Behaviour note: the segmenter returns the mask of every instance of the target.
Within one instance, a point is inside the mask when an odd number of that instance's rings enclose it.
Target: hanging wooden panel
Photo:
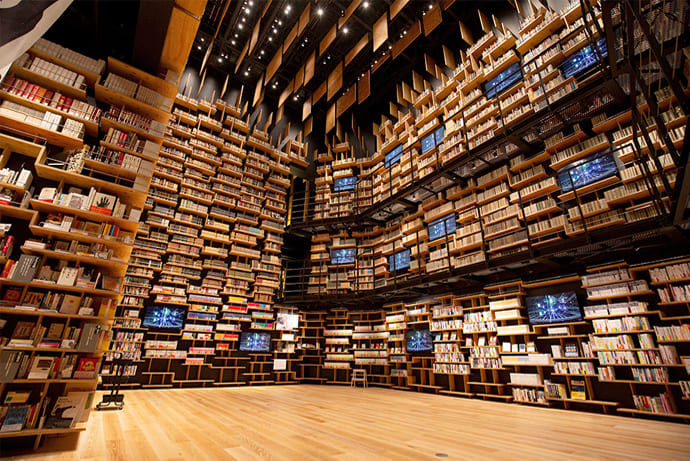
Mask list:
[[[335,104],[332,104],[329,108],[326,115],[326,133],[328,133],[334,129],[335,127],[336,120],[335,113]]]
[[[364,50],[366,46],[369,42],[369,36],[365,33],[359,41],[347,54],[344,61],[346,67],[362,50]]]
[[[304,67],[304,85],[308,84],[314,76],[315,62],[315,52],[313,52],[306,61]]]
[[[313,118],[309,117],[304,124],[304,135],[305,137],[312,133],[313,127]]]
[[[350,17],[359,6],[360,5],[362,0],[353,0],[344,12],[343,16],[342,17],[338,19],[338,28],[342,28],[343,26]]]
[[[278,50],[267,66],[266,71],[266,81],[269,82],[273,77],[282,63],[282,53]]]
[[[427,11],[427,14],[423,16],[424,33],[426,37],[439,25],[441,24],[442,20],[441,8],[439,3],[435,3],[431,9]]]
[[[341,61],[328,76],[327,95],[327,101],[330,101],[337,93],[342,87],[343,75],[343,65]]]
[[[391,21],[401,12],[404,7],[408,4],[409,0],[396,0],[390,7],[390,19]]]
[[[293,91],[293,87],[294,81],[291,81],[285,89],[284,89],[279,98],[279,106],[282,106],[289,96]]]
[[[294,81],[295,81],[294,88],[295,92],[296,91],[303,85],[304,81],[304,66],[301,66],[296,73]]]
[[[326,94],[327,88],[327,81],[325,81],[314,91],[312,99],[312,104],[314,104]]]
[[[258,80],[255,88],[255,92],[253,98],[253,106],[255,107],[259,104],[260,100],[263,96],[263,91],[262,93],[263,85],[263,73]]]
[[[297,37],[299,25],[295,24],[290,31],[287,36],[283,43],[283,55],[287,52],[289,48]]]
[[[357,85],[358,89],[358,104],[361,104],[366,98],[370,96],[370,73],[368,69],[364,74],[358,81]]]
[[[309,23],[310,11],[310,5],[308,2],[305,8],[301,14],[299,20],[299,34],[303,34],[302,33],[308,24]]]
[[[336,117],[338,118],[350,107],[354,104],[357,98],[356,85],[357,84],[353,84],[337,101],[337,106]]]
[[[326,34],[320,43],[319,48],[319,56],[323,55],[326,50],[335,39],[337,34],[337,28],[335,24]]]
[[[312,104],[311,103],[311,98],[309,98],[303,103],[302,114],[302,121],[303,121],[311,115]]]
[[[384,13],[375,23],[373,29],[373,52],[377,51],[386,41],[388,38],[388,20],[387,13]]]

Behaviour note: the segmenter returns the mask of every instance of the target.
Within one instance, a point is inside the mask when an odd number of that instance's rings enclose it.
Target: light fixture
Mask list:
[[[265,53],[264,49],[263,51],[262,49],[260,52],[261,55],[264,55]]]
[[[430,10],[433,9],[433,4],[430,4],[429,7]]]
[[[368,9],[369,3],[368,1],[364,1],[363,3],[363,7],[366,9],[367,7]]]
[[[249,6],[253,6],[254,5],[253,1],[250,0],[249,2]]]
[[[343,30],[343,33],[346,34],[350,31],[349,30],[346,26]]]
[[[203,38],[202,36],[200,40],[202,41],[200,42],[202,42],[206,41],[205,40],[204,36]]]
[[[273,38],[269,36],[268,39],[270,43],[273,39]]]
[[[298,95],[295,95],[293,98],[293,100],[297,101],[299,99]]]
[[[201,50],[202,48],[199,44],[198,46],[198,50]]]
[[[245,11],[245,14],[250,14],[251,12],[251,11],[248,7]]]
[[[242,22],[246,22],[246,18],[242,18]]]
[[[279,20],[278,23],[279,27],[280,26],[282,25],[282,21]]]
[[[222,57],[218,57],[218,62],[222,62],[223,58],[222,60]]]
[[[322,8],[318,8],[317,10],[317,14],[320,16],[322,16],[324,12]]]
[[[287,5],[285,9],[285,13],[286,15],[289,14],[290,10],[291,10],[291,6],[289,5]]]
[[[239,24],[238,27],[240,30],[243,29],[243,25],[241,24]]]
[[[250,75],[249,74],[248,70],[247,72],[246,70],[244,74],[246,75],[244,76],[246,76]]]
[[[234,37],[237,38],[238,38],[238,34],[234,34]]]
[[[236,41],[234,40],[231,41],[232,45],[236,45]]]

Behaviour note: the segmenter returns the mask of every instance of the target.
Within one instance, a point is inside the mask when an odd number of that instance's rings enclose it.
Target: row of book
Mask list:
[[[690,341],[690,324],[680,324],[682,325],[664,326],[654,326],[654,330],[658,341]]]
[[[85,81],[84,75],[79,74],[64,67],[37,57],[33,57],[25,53],[15,60],[14,65],[25,68],[56,81],[77,89],[82,89],[84,85]]]
[[[683,285],[681,286],[667,286],[663,288],[658,289],[657,291],[660,298],[661,302],[665,303],[678,302],[690,302],[690,285]]]
[[[44,399],[40,409],[38,404],[28,404],[31,395],[31,391],[11,391],[6,394],[5,405],[0,406],[0,432],[16,432],[28,429],[59,429],[70,428],[79,423],[86,422],[91,408],[94,392],[90,390],[72,390],[65,395],[54,397],[48,396]]]
[[[75,120],[69,119],[64,120],[60,115],[50,112],[45,112],[6,100],[0,104],[0,114],[13,119],[53,131],[58,132],[70,137],[82,139],[84,135],[85,129],[84,124]]]
[[[96,357],[86,357],[73,354],[68,354],[62,357],[57,357],[45,355],[33,355],[29,353],[18,351],[5,350],[0,355],[0,382],[9,383],[16,379],[36,380],[61,379],[96,379],[100,359]]]
[[[658,283],[667,282],[686,279],[690,278],[690,263],[680,263],[658,268],[654,268],[649,271],[650,278],[653,282]]]
[[[139,219],[141,210],[136,208],[130,207],[121,202],[118,197],[100,192],[94,188],[90,188],[88,195],[83,195],[80,188],[71,188],[66,194],[56,188],[48,187],[43,187],[40,192],[37,199],[44,202],[77,210],[87,211],[123,219],[128,208],[129,209],[128,220],[135,221]]]

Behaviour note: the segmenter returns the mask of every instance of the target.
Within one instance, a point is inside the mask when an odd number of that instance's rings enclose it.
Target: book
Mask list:
[[[98,358],[81,357],[78,362],[77,369],[74,371],[73,376],[74,379],[90,379],[95,377],[97,372]]]
[[[4,404],[22,404],[27,402],[31,394],[31,390],[23,391],[19,391],[9,390],[6,394],[4,400]]]
[[[48,379],[51,371],[55,362],[55,358],[46,356],[36,356],[33,361],[27,379],[31,380],[35,380]]]
[[[65,295],[59,308],[59,312],[63,314],[76,314],[78,310],[81,299],[81,296],[69,295]]]
[[[8,383],[15,379],[19,370],[24,354],[19,352],[4,350],[0,352],[0,383]]]
[[[58,285],[74,286],[79,270],[78,268],[68,267],[64,267],[60,273],[57,282]]]
[[[103,332],[103,325],[92,323],[88,323],[84,325],[77,348],[77,352],[87,352],[85,353],[95,352],[97,346],[100,340],[101,333]]]
[[[99,192],[95,192],[93,196],[89,210],[92,212],[98,213],[110,216],[111,215],[117,199],[115,196]]]
[[[0,432],[11,432],[20,431],[24,427],[24,423],[27,417],[28,412],[31,407],[28,405],[21,405],[23,406],[9,407],[8,409],[1,427]]]
[[[65,396],[61,396],[57,398],[50,412],[47,417],[43,427],[47,429],[64,428],[70,428],[78,419],[82,410],[84,405],[83,400],[85,396],[81,393],[70,392]]]
[[[21,254],[19,258],[12,274],[12,280],[17,282],[28,283],[32,281],[38,269],[40,263],[41,257],[33,255]]]
[[[584,380],[579,380],[573,379],[571,382],[571,399],[586,400],[586,388]]]
[[[8,288],[5,292],[3,296],[3,301],[12,302],[12,303],[17,302],[18,302],[21,296],[22,290],[21,288]]]

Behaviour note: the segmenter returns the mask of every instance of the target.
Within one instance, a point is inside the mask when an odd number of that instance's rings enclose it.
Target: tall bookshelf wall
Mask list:
[[[137,322],[122,317],[122,306],[128,298],[127,293],[151,275],[145,269],[128,267],[135,236],[160,145],[163,127],[167,123],[177,83],[173,78],[153,76],[113,58],[103,61],[94,60],[42,39],[15,61],[0,85],[0,137],[3,167],[1,216],[5,240],[3,246],[2,304],[0,315],[0,353],[2,364],[16,363],[21,370],[9,365],[0,385],[0,401],[12,411],[30,410],[10,432],[3,428],[2,436],[20,444],[31,440],[37,448],[43,436],[84,431],[98,382],[106,388],[112,385],[113,349],[133,354],[141,339]],[[51,420],[51,411],[68,402],[83,409],[75,419],[64,421]],[[128,375],[135,375],[137,363],[123,371]]]
[[[351,231],[313,232],[310,258],[306,263],[310,277],[300,279],[293,293],[324,296],[373,291],[430,274],[467,272],[509,258],[528,258],[536,252],[549,252],[590,235],[611,235],[644,225],[654,228],[661,222],[667,223],[672,210],[680,157],[676,155],[683,143],[687,118],[663,73],[654,69],[649,78],[655,82],[647,96],[623,77],[613,81],[602,66],[594,65],[585,73],[573,75],[566,61],[577,53],[603,45],[601,4],[595,2],[583,11],[581,1],[572,1],[561,11],[532,7],[517,36],[500,23],[460,54],[458,67],[447,67],[435,85],[413,72],[412,87],[405,82],[398,104],[374,126],[378,149],[367,158],[353,159],[345,146],[318,155],[315,200],[318,210],[305,216],[305,228],[324,229],[319,223],[334,225],[340,220],[352,219]],[[356,250],[356,261],[349,267],[330,261],[330,250],[339,248],[343,240]],[[498,91],[486,86],[495,76],[516,72],[520,73],[516,81]],[[394,270],[389,259],[398,252],[410,250],[410,265],[405,271]],[[671,18],[668,26],[655,25],[668,43],[683,30]],[[351,191],[336,191],[336,176],[343,174],[358,178]],[[609,171],[595,180],[583,179],[584,168]],[[630,92],[635,90],[639,124],[630,105]],[[620,44],[611,52],[618,67],[624,48]],[[432,226],[446,219],[444,230],[432,233]],[[687,73],[681,77],[686,95],[690,93]],[[372,191],[378,202],[370,205],[368,191]],[[614,23],[614,36],[623,25]],[[368,217],[379,221],[370,226]]]
[[[182,333],[148,329],[144,335],[144,369],[136,383],[146,387],[167,387],[285,383],[296,382],[298,352],[294,346],[295,341],[275,332],[276,313],[291,309],[273,305],[280,282],[282,236],[285,222],[287,194],[291,185],[290,164],[301,160],[304,145],[291,139],[282,151],[272,146],[268,134],[257,126],[250,127],[247,115],[234,105],[223,101],[203,101],[177,94],[174,100],[173,114],[163,136],[159,162],[154,171],[145,211],[135,244],[133,267],[147,268],[151,277],[136,290],[136,316],[144,317],[142,310],[151,306],[186,309]],[[238,346],[241,332],[268,332],[273,338],[268,352],[242,353]],[[287,369],[273,370],[274,360],[288,363]]]
[[[690,351],[687,346],[690,341],[690,299],[689,295],[690,258],[686,257],[631,265],[622,261],[588,268],[585,273],[540,280],[516,280],[486,286],[479,292],[449,294],[421,302],[386,304],[377,310],[333,309],[324,314],[330,321],[324,336],[333,366],[338,374],[327,383],[346,384],[350,369],[366,369],[371,376],[370,383],[400,389],[547,407],[690,422]],[[579,306],[580,319],[555,316],[548,324],[530,319],[529,299],[545,295],[566,296],[558,302],[576,301]],[[387,364],[372,373],[372,364],[359,361],[357,352],[365,350],[376,354],[377,360],[383,356],[383,336],[362,348],[361,334],[371,326],[372,331],[386,332]],[[409,332],[429,329],[433,345],[426,352],[407,351],[406,338]]]

